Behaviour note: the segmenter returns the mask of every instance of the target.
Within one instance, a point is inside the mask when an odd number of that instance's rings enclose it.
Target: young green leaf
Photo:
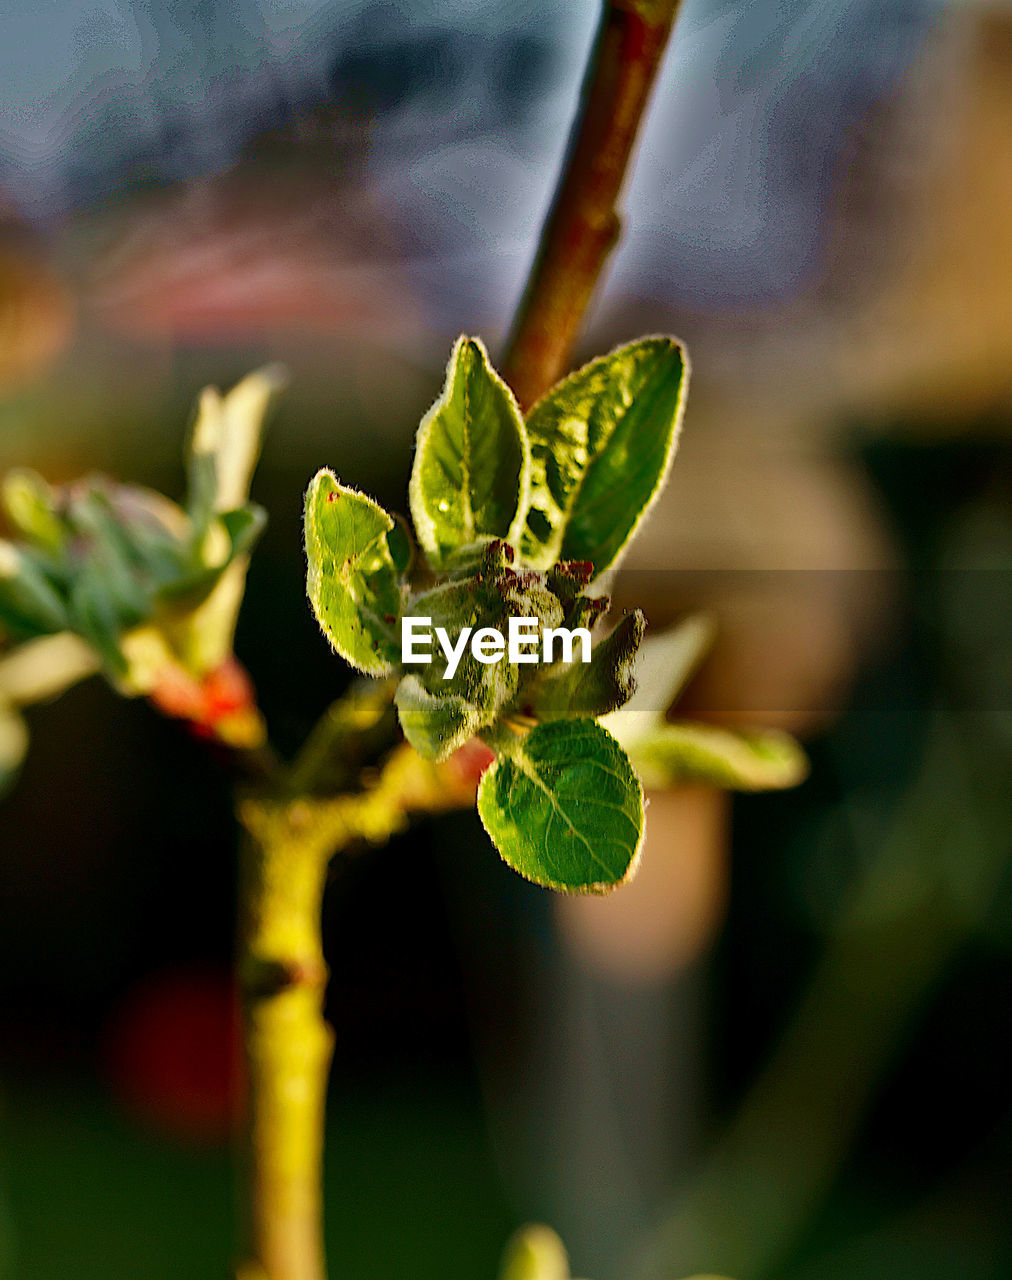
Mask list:
[[[665,481],[677,441],[687,381],[687,363],[680,344],[669,337],[643,339],[594,361],[561,382],[533,407],[527,421],[532,457],[531,503],[521,544],[525,559],[543,569],[560,559],[592,562],[596,575],[615,562]]]
[[[461,337],[452,350],[443,391],[419,426],[409,492],[411,513],[419,543],[436,567],[456,548],[488,536],[517,540],[526,510],[529,484],[530,452],[522,417],[511,391],[491,367],[485,349],[480,340]]]
[[[635,692],[625,708],[625,712],[643,714],[646,723],[662,718],[675,702],[711,648],[716,634],[716,626],[712,616],[695,613],[686,617],[667,630],[647,636],[637,654],[635,666]]]
[[[137,616],[131,612],[125,620],[123,614],[124,603],[116,595],[118,584],[114,584],[107,575],[105,565],[96,557],[89,557],[78,568],[69,593],[69,605],[74,631],[87,641],[114,675],[120,677],[127,673],[128,663],[121,646],[123,631],[137,622]]]
[[[547,887],[570,892],[606,892],[629,878],[634,871],[642,839],[644,818],[642,788],[624,751],[610,734],[592,719],[573,719],[540,724],[486,770],[478,792],[478,810],[486,830],[507,864],[526,878]]]
[[[393,561],[398,574],[402,579],[407,579],[412,572],[416,558],[414,541],[407,521],[397,513],[393,513],[394,526],[390,531],[387,539]]]
[[[272,399],[284,385],[285,375],[279,366],[271,365],[249,375],[223,396],[215,387],[205,388],[199,399],[197,413],[187,446],[186,457],[189,479],[189,508],[197,527],[202,528],[215,511],[220,512],[242,506],[247,500],[251,478],[260,453],[265,419]]]
[[[508,1242],[500,1265],[499,1280],[569,1280],[570,1274],[569,1260],[564,1246],[557,1234],[548,1227],[540,1224],[530,1224],[518,1230]]]
[[[0,540],[0,623],[15,633],[28,637],[49,634],[64,630],[69,624],[66,608],[55,588],[30,553],[4,540]]]
[[[395,524],[385,511],[365,495],[341,485],[330,471],[322,470],[311,481],[305,502],[305,533],[308,562],[307,590],[317,621],[337,652],[355,668],[376,676],[390,673],[400,656],[398,626],[402,600],[401,587],[386,537]]]
[[[31,470],[19,468],[6,473],[0,489],[0,499],[10,521],[19,532],[47,553],[57,555],[61,553],[67,538],[67,532],[56,511],[56,494],[43,478]]]
[[[732,730],[712,725],[691,723],[662,723],[648,733],[624,742],[647,787],[662,787],[682,783],[701,782],[724,788],[745,791],[759,791],[792,787],[804,779],[809,769],[803,750],[789,734],[773,730]]]
[[[455,643],[464,645],[451,664],[441,644],[433,644],[432,661],[417,668],[417,680],[435,697],[442,700],[449,692],[460,696],[478,715],[471,731],[491,726],[518,692],[522,679],[533,672],[534,664],[517,664],[504,660],[482,663],[471,650],[465,628],[475,636],[488,627],[506,635],[510,617],[538,619],[539,627],[558,627],[562,621],[562,605],[548,588],[542,575],[529,570],[517,571],[512,568],[513,548],[497,539],[483,548],[474,574],[451,579],[411,598],[406,610],[409,616],[429,617],[434,632],[441,628]]]
[[[448,693],[458,694],[476,713],[475,728],[491,724],[503,706],[516,692],[520,668],[504,661],[486,665],[476,660],[466,643],[451,677],[445,678],[448,667],[446,655],[434,641],[432,661],[417,668],[417,680],[433,695],[442,701]],[[507,606],[489,583],[479,583],[474,577],[444,583],[411,599],[410,607],[412,615],[430,617],[433,628],[442,628],[456,642],[465,628],[471,628],[473,633],[484,627],[504,627]]]
[[[618,709],[630,699],[636,686],[634,674],[635,659],[646,628],[646,620],[642,611],[636,610],[624,618],[610,634],[593,648],[590,662],[575,661],[548,667],[532,692],[531,702],[535,715],[542,720],[588,716],[600,716]]]
[[[54,698],[71,686],[97,672],[101,666],[93,650],[79,637],[65,631],[57,634],[26,642],[0,655],[0,705],[10,708],[22,707]]]
[[[409,675],[400,681],[395,696],[395,701],[401,726],[409,743],[426,759],[441,761],[472,737],[482,720],[479,710],[460,695],[448,691],[440,694],[430,693],[416,676]]]
[[[0,797],[4,794],[15,780],[28,747],[28,731],[23,717],[15,710],[0,703]]]

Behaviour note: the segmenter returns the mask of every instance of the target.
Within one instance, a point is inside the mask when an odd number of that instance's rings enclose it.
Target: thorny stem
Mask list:
[[[448,808],[461,798],[434,772],[423,779],[394,776],[382,801],[383,786],[321,802],[259,798],[240,805],[240,816],[248,832],[240,890],[239,974],[243,992],[245,1042],[248,1072],[249,1256],[238,1272],[240,1280],[325,1280],[321,1184],[325,1092],[333,1037],[322,1016],[327,971],[322,956],[320,914],[327,864],[334,851],[356,836],[383,839],[403,824],[408,808]],[[637,133],[680,0],[608,0],[588,70],[563,172],[518,314],[503,371],[525,409],[556,381],[564,370],[596,283],[620,232],[616,204]],[[301,761],[287,781],[304,786]]]
[[[573,127],[566,160],[504,358],[502,373],[525,411],[563,375],[591,297],[621,229],[616,206],[641,121],[681,0],[607,0],[582,90],[581,105]]]

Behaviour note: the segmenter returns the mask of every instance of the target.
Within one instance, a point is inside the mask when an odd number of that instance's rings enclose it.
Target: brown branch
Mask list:
[[[595,287],[619,235],[620,221],[616,206],[643,115],[681,0],[607,0],[581,95],[581,103],[570,138],[568,154],[503,361],[503,375],[526,410],[566,372],[570,354]]]

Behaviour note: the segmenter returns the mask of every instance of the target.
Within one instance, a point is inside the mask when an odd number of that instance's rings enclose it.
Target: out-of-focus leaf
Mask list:
[[[317,621],[337,652],[356,668],[372,675],[388,674],[400,659],[399,624],[402,602],[401,586],[386,537],[395,524],[385,511],[365,495],[341,485],[331,471],[323,470],[311,481],[305,503],[305,531],[308,562],[307,590]]]
[[[31,554],[8,542],[0,540],[0,623],[17,635],[31,637],[61,631],[69,627],[69,618],[65,604],[52,584],[36,563]]]
[[[643,339],[588,364],[554,387],[530,412],[527,421],[532,460],[530,507],[521,544],[524,557],[541,569],[559,560],[591,561],[596,575],[615,562],[664,483],[676,446],[687,382],[687,365],[681,346],[672,338]]]
[[[14,783],[28,746],[28,730],[20,711],[23,707],[55,697],[66,688],[98,670],[99,666],[95,651],[76,636],[66,632],[27,641],[0,656],[0,797]]]
[[[120,642],[122,635],[139,621],[139,617],[123,618],[107,581],[101,565],[91,560],[79,567],[71,587],[69,600],[74,630],[90,643],[114,675],[120,677],[127,673],[127,662],[123,654]]]
[[[251,480],[261,450],[265,420],[272,400],[287,380],[280,366],[269,366],[244,379],[224,396],[215,388],[206,388],[201,397],[186,451],[189,486],[189,510],[201,566],[206,571],[220,571],[220,576],[194,591],[191,604],[193,610],[186,633],[177,637],[187,663],[196,672],[211,672],[229,659],[244,591],[249,552],[263,526],[263,512],[247,502]]]
[[[126,696],[138,696],[150,694],[157,684],[163,672],[175,668],[179,663],[179,657],[172,645],[164,627],[150,625],[135,628],[125,633],[120,640],[119,649],[125,664],[123,670],[113,669],[114,682],[118,690]]]
[[[246,500],[250,476],[258,456],[266,407],[281,379],[270,369],[246,379],[225,397],[213,390],[204,394],[186,451],[190,490],[187,512],[158,493],[93,475],[53,489],[31,472],[12,472],[3,483],[3,503],[25,543],[0,545],[0,623],[16,640],[73,633],[84,641],[115,685],[129,696],[162,694],[168,702],[182,689],[199,691],[189,701],[200,704],[201,724],[225,740],[250,742],[263,732],[259,714],[251,704],[247,676],[230,659],[250,548],[264,525],[264,512]]]
[[[0,701],[0,798],[15,781],[28,746],[28,731],[23,718],[15,709],[5,706]]]
[[[662,717],[672,706],[710,649],[716,633],[715,623],[709,615],[697,614],[684,619],[666,631],[647,634],[638,652],[635,665],[635,690],[624,709],[628,712],[644,713],[653,717]]]
[[[26,706],[55,697],[72,685],[98,671],[100,665],[94,652],[82,639],[68,632],[25,642],[0,656],[0,704]]]
[[[808,773],[808,763],[802,748],[788,734],[773,730],[732,730],[704,724],[672,723],[660,724],[644,735],[623,737],[624,745],[648,788],[693,782],[709,783],[719,787],[747,791],[758,791],[791,787],[802,781]]]
[[[221,514],[219,522],[228,540],[228,549],[224,557],[225,568],[206,570],[205,583],[200,584],[192,599],[194,607],[188,621],[187,633],[183,647],[188,663],[197,671],[211,671],[226,662],[233,648],[235,630],[244,593],[250,551],[261,533],[266,522],[266,513],[253,503]]]
[[[558,1235],[548,1227],[540,1224],[532,1224],[520,1228],[511,1238],[505,1247],[499,1273],[500,1280],[569,1280],[570,1274],[569,1260],[564,1246]]]
[[[75,551],[68,572],[71,608],[75,620],[90,625],[86,620],[96,613],[101,615],[102,625],[113,637],[145,620],[152,608],[157,584],[146,558],[145,549],[131,538],[132,526],[118,513],[106,482],[96,479],[68,507],[68,522],[80,551]],[[185,573],[183,565],[177,562],[176,573]],[[87,601],[83,609],[78,600]]]
[[[31,470],[18,468],[5,474],[0,492],[4,509],[12,525],[28,539],[50,554],[60,554],[66,539],[66,531],[55,509],[56,501],[54,491],[43,478]]]
[[[505,750],[483,776],[478,795],[478,811],[488,833],[505,861],[519,874],[546,887],[573,892],[605,892],[629,878],[635,867],[643,835],[643,791],[626,755],[616,740],[593,719],[574,719],[543,723]]]
[[[279,366],[268,366],[244,379],[224,396],[214,387],[202,391],[187,450],[191,511],[197,523],[208,520],[213,512],[222,512],[241,507],[247,502],[251,478],[261,451],[264,423],[271,400],[284,385],[286,376]]]
[[[484,536],[516,540],[522,526],[529,486],[530,453],[523,421],[511,391],[491,367],[484,347],[479,340],[461,337],[452,350],[443,391],[419,426],[409,492],[411,513],[419,543],[434,565],[439,566],[456,548],[479,540]]]
[[[263,508],[253,504],[248,504],[242,507],[222,513],[221,520],[230,542],[231,558],[248,553],[266,526],[266,513]]]

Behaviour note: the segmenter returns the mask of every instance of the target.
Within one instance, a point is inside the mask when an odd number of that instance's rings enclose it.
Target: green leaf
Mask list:
[[[231,648],[235,619],[242,593],[248,555],[266,525],[266,512],[256,504],[247,505],[212,518],[202,549],[206,557],[185,569],[176,568],[174,574],[155,592],[154,601],[160,614],[167,610],[175,621],[183,614],[191,614],[190,621],[202,631],[208,618],[195,616],[228,575],[237,589],[229,592],[233,598],[214,621],[213,630],[221,633],[221,662]]]
[[[14,709],[5,707],[0,703],[0,797],[4,794],[15,781],[28,746],[28,732],[23,717]]]
[[[43,477],[28,469],[16,469],[7,473],[3,480],[2,491],[3,506],[11,522],[19,532],[46,552],[58,556],[62,551],[68,535],[56,511],[55,494]]]
[[[408,675],[399,683],[395,696],[395,701],[401,726],[408,741],[424,758],[438,761],[443,760],[472,737],[482,720],[481,714],[475,706],[459,695],[449,691],[439,694],[430,693],[416,676]]]
[[[629,878],[634,870],[642,839],[644,818],[642,788],[623,749],[605,729],[589,718],[542,723],[493,763],[483,776],[478,795],[478,810],[487,832],[505,861],[522,876],[546,887],[573,892],[605,892]]]
[[[384,510],[365,495],[341,485],[331,471],[323,470],[311,482],[305,500],[305,530],[308,565],[307,590],[317,621],[337,652],[355,668],[376,676],[389,673],[401,657],[398,627],[402,601],[401,587],[386,537],[395,524]]]
[[[711,648],[716,632],[714,620],[706,614],[695,614],[687,617],[666,631],[649,635],[640,648],[635,663],[635,691],[625,710],[649,715],[652,720],[660,720],[674,703]]]
[[[543,720],[584,716],[599,716],[616,710],[628,701],[635,690],[634,663],[646,626],[645,616],[639,609],[624,618],[608,636],[593,648],[589,664],[580,661],[549,667],[533,692],[532,705],[536,716]],[[578,651],[578,645],[574,644],[574,657]]]
[[[67,613],[60,596],[30,553],[8,542],[0,540],[0,622],[14,632],[27,637],[43,635],[61,631],[69,626]]]
[[[220,518],[230,541],[230,560],[250,551],[262,532],[266,524],[266,513],[263,508],[255,504],[248,504],[234,510],[222,513]]]
[[[453,348],[442,393],[420,424],[409,491],[411,513],[419,543],[437,567],[453,549],[487,536],[517,540],[523,523],[529,486],[530,452],[522,418],[512,392],[490,366],[485,348],[479,340],[461,337]]]
[[[569,1260],[564,1246],[557,1234],[548,1227],[540,1224],[531,1224],[519,1229],[507,1243],[500,1267],[499,1280],[569,1280],[570,1274]]]
[[[642,736],[621,738],[647,787],[663,787],[681,783],[702,782],[729,789],[753,791],[787,788],[800,783],[809,771],[804,751],[790,735],[776,730],[731,730],[712,725],[689,723],[660,724]]]
[[[591,561],[596,575],[615,562],[664,483],[674,453],[687,383],[687,364],[680,345],[669,337],[644,339],[595,360],[560,383],[533,407],[527,420],[532,456],[531,501],[521,545],[525,558],[541,569],[559,560]]]
[[[128,665],[120,644],[122,633],[126,629],[119,602],[110,588],[105,569],[97,560],[91,558],[80,566],[70,591],[69,604],[74,630],[91,645],[114,674],[120,677],[126,673]],[[137,619],[131,618],[131,626]]]
[[[414,567],[415,559],[415,546],[411,532],[406,520],[395,512],[392,517],[394,524],[387,537],[390,553],[399,576],[405,579],[409,577]]]
[[[195,523],[201,529],[213,513],[237,508],[246,503],[253,471],[260,454],[265,420],[272,399],[286,382],[281,366],[271,365],[248,376],[223,396],[215,387],[208,387],[201,394],[193,427],[187,444],[186,457],[189,480],[189,508]]]
[[[454,578],[412,598],[405,611],[408,616],[430,617],[433,633],[441,627],[456,645],[465,627],[472,627],[472,635],[489,626],[507,635],[510,616],[536,618],[540,627],[557,627],[562,621],[562,605],[547,587],[543,576],[530,570],[514,571],[511,562],[514,554],[509,545],[498,539],[482,549],[478,572],[468,577]],[[517,692],[522,681],[535,675],[536,664],[511,664],[504,656],[499,662],[483,663],[475,658],[467,642],[452,677],[444,679],[449,666],[439,643],[433,639],[432,661],[417,668],[417,678],[429,693],[440,699],[451,693],[460,696],[479,716],[474,728],[490,727]]]
[[[79,560],[74,564],[69,583],[71,607],[74,611],[78,587],[84,577],[89,579],[89,586],[83,594],[101,602],[100,611],[109,621],[109,629],[112,633],[140,623],[151,613],[155,584],[146,562],[143,545],[132,540],[133,526],[113,500],[113,490],[97,477],[68,509],[68,522],[80,544]]]
[[[180,507],[157,492],[131,485],[114,484],[101,477],[92,477],[87,481],[70,487],[66,518],[68,523],[79,535],[74,553],[77,557],[95,538],[118,546],[120,554],[151,590],[193,573],[201,562],[195,554],[194,535],[191,523]]]
[[[66,631],[26,642],[0,655],[0,706],[10,708],[21,707],[56,697],[67,688],[98,671],[100,664],[94,650],[75,634]]]

